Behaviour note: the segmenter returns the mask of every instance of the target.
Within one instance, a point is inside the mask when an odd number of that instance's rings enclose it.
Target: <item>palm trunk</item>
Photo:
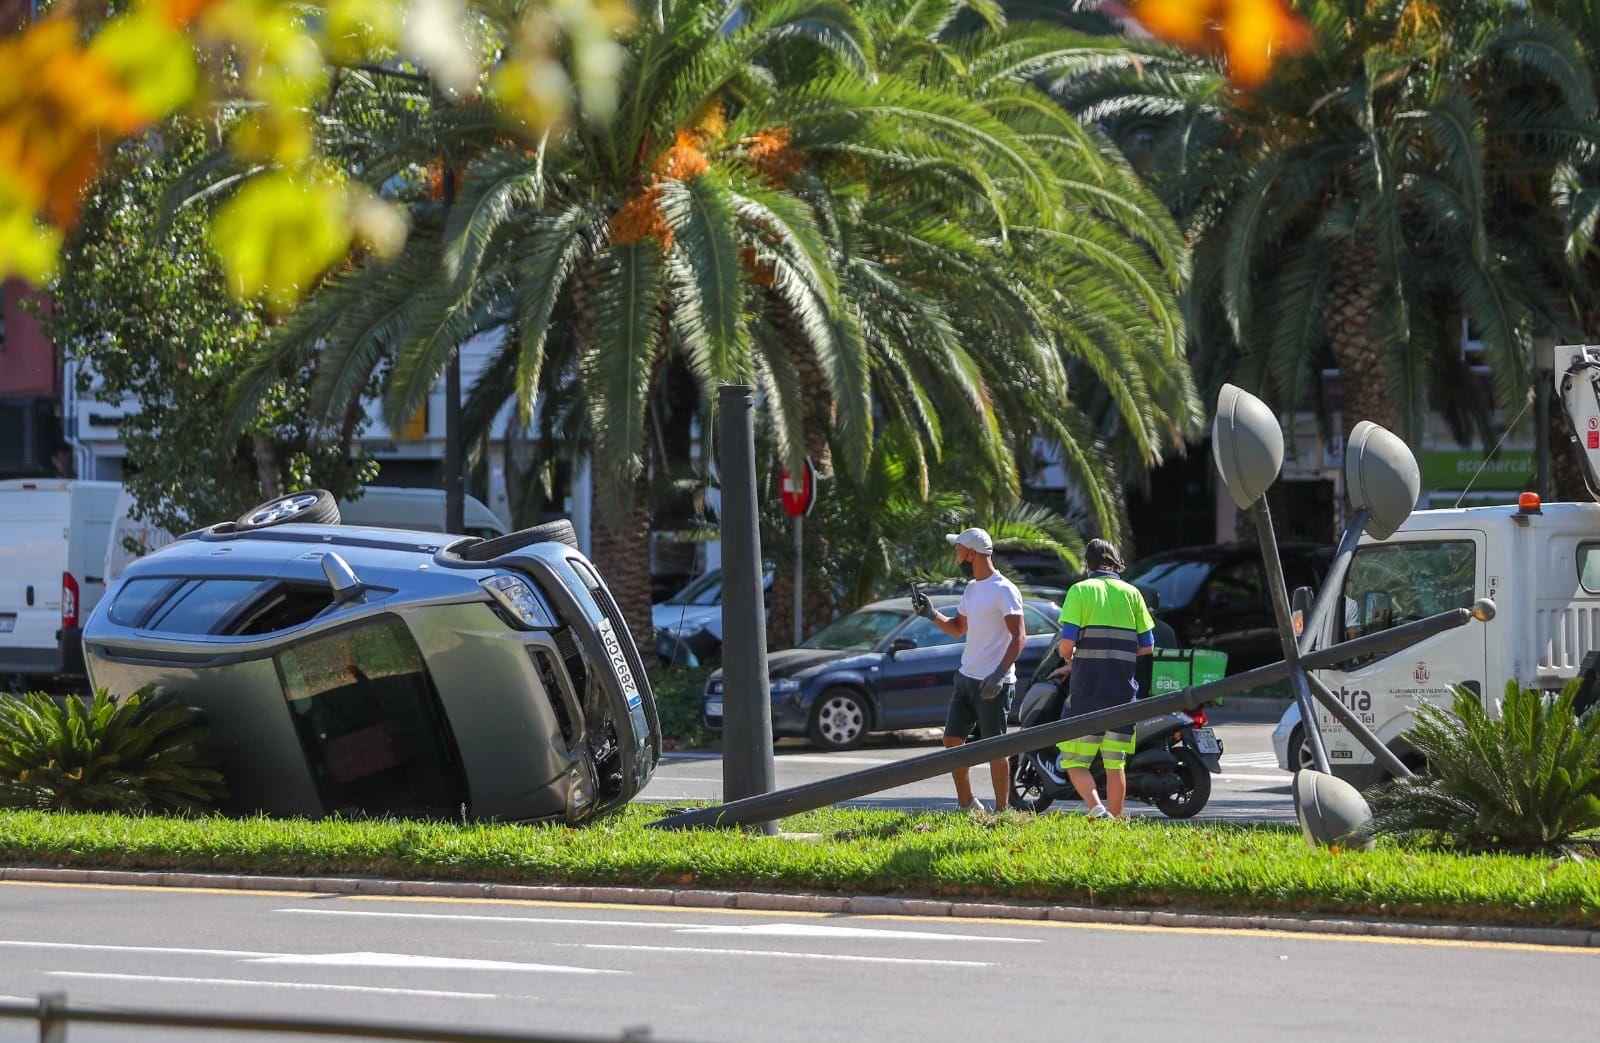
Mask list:
[[[802,442],[819,478],[833,473],[830,445],[827,436],[836,412],[828,382],[813,348],[785,308],[773,300],[769,305],[772,320],[807,393],[807,406],[802,417]],[[807,525],[803,534],[805,570],[804,602],[802,608],[802,634],[809,635],[831,620],[835,613],[827,578],[819,565],[827,559],[828,545],[818,526]],[[771,554],[775,564],[768,620],[768,646],[773,650],[793,647],[795,574],[791,528],[784,552]]]
[[[1378,323],[1378,306],[1382,291],[1377,275],[1379,265],[1376,248],[1367,242],[1352,242],[1340,247],[1324,304],[1324,317],[1332,351],[1340,373],[1343,423],[1346,433],[1361,420],[1370,420],[1404,437],[1399,413],[1390,390],[1389,365]]]
[[[651,618],[650,512],[648,467],[643,467],[634,479],[629,502],[623,510],[596,510],[591,534],[590,555],[616,600],[631,634],[645,661],[653,661],[654,637]],[[648,459],[651,438],[646,427],[644,459]]]

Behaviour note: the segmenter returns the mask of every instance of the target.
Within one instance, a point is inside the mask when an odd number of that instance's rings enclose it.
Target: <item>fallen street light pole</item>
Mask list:
[[[775,820],[1003,758],[1017,755],[1087,735],[1122,730],[1161,714],[1185,711],[1289,677],[1289,664],[1280,661],[1208,684],[1050,723],[813,783],[675,814],[649,824],[654,828],[674,829],[741,825]],[[1391,655],[1435,635],[1478,619],[1493,618],[1493,603],[1484,598],[1472,609],[1453,609],[1376,634],[1366,636],[1303,655],[1299,662],[1306,670],[1331,668],[1354,659]]]

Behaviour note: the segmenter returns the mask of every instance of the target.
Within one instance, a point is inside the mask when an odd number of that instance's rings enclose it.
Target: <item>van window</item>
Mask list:
[[[1585,591],[1594,594],[1600,594],[1600,543],[1580,543],[1577,549],[1576,560],[1579,581]]]
[[[1358,547],[1347,575],[1341,607],[1346,640],[1387,629],[1454,608],[1470,607],[1475,600],[1476,568],[1476,548],[1471,540],[1438,540]]]
[[[405,625],[392,615],[356,627],[310,640],[280,652],[275,659],[298,736],[327,813],[358,809],[380,815],[450,817],[468,797],[457,754],[417,645]]]
[[[162,602],[181,581],[173,578],[149,578],[134,580],[124,585],[111,606],[108,615],[112,622],[123,626],[138,627],[158,604]]]

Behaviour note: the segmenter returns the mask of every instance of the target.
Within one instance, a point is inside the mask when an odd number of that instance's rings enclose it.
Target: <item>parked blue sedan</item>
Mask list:
[[[914,615],[908,597],[871,603],[830,623],[796,648],[773,653],[768,657],[774,736],[806,737],[822,750],[844,750],[858,746],[869,732],[942,726],[965,641],[942,633],[931,621]],[[1015,668],[1020,679],[1027,679],[1055,641],[1059,607],[1046,600],[1024,599],[1026,644]],[[723,712],[722,673],[718,671],[709,677],[703,697],[704,720],[709,729],[720,732]],[[947,616],[954,615],[959,597],[935,595],[932,603]]]

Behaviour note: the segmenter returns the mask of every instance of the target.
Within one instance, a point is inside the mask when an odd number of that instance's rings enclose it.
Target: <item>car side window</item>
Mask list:
[[[190,581],[167,601],[147,625],[151,629],[162,632],[202,635],[214,633],[244,600],[252,596],[269,581],[258,579],[207,579]]]
[[[918,648],[927,648],[961,643],[964,639],[951,636],[942,631],[927,618],[918,617],[897,634],[896,638],[908,638],[915,641]]]
[[[1028,636],[1053,635],[1057,633],[1059,629],[1058,625],[1052,618],[1032,607],[1024,606],[1024,619],[1025,631]]]
[[[1208,612],[1219,614],[1232,614],[1258,611],[1263,605],[1264,593],[1259,564],[1252,561],[1239,561],[1220,565],[1214,571],[1207,587],[1206,598],[1206,608]]]
[[[148,578],[131,580],[122,587],[108,613],[109,619],[120,626],[139,627],[150,614],[182,581],[174,578]]]

